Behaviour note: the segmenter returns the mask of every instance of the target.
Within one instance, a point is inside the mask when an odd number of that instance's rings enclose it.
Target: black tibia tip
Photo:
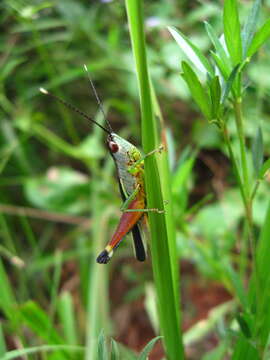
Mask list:
[[[102,264],[106,264],[110,261],[110,257],[107,250],[103,250],[97,258],[97,260],[96,258],[97,263]]]

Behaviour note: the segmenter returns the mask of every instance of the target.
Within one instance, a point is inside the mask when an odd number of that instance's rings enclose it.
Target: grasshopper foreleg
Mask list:
[[[136,161],[133,165],[129,167],[129,172],[132,173],[136,172],[136,170],[137,166],[145,160],[145,158],[146,158],[152,155],[157,152],[160,153],[164,150],[164,145],[161,144],[159,147],[153,150],[146,154],[142,155],[140,159]]]

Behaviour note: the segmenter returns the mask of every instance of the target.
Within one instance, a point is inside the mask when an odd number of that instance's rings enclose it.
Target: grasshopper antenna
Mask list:
[[[86,119],[90,121],[98,126],[106,132],[106,133],[111,134],[111,127],[108,129],[104,127],[100,124],[91,118],[86,114],[72,105],[63,100],[57,96],[51,93],[45,89],[41,87],[40,89],[39,87],[40,92],[51,97],[55,99],[59,102],[61,103],[74,112],[78,113],[80,115]]]
[[[84,64],[84,68],[86,72],[92,89],[94,93],[96,99],[98,103],[98,105],[103,115],[105,121],[111,133],[113,132],[112,128],[105,114],[104,108],[100,99],[97,92],[93,82],[91,78],[90,73],[86,65],[87,64]]]

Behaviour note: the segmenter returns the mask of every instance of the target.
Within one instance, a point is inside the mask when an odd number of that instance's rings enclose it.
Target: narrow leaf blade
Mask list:
[[[238,66],[235,66],[231,73],[222,90],[222,94],[221,99],[222,104],[224,104],[229,95],[230,91],[231,90],[235,79],[237,75],[238,71],[240,65],[236,65]]]
[[[183,74],[182,74],[186,82],[195,101],[206,118],[209,120],[211,119],[211,108],[208,94],[207,93],[201,84],[197,77],[197,76],[190,66],[185,62],[183,60],[182,64]]]
[[[168,29],[173,37],[185,54],[189,60],[193,63],[196,68],[202,72],[202,73],[207,74],[207,72],[212,75],[214,74],[212,66],[210,64],[207,59],[197,47],[184,35],[173,27],[168,27]]]
[[[163,337],[159,336],[156,336],[158,337],[153,338],[144,348],[139,356],[138,360],[147,360],[147,358],[154,346],[157,341]]]
[[[252,148],[252,156],[254,171],[256,178],[260,175],[259,174],[261,168],[263,164],[263,157],[264,153],[263,142],[263,136],[262,131],[260,126],[259,125],[257,132]]]
[[[117,342],[115,340],[111,339],[111,359],[109,360],[118,360],[120,358],[120,354]]]
[[[255,35],[253,39],[247,52],[248,57],[250,57],[254,55],[257,51],[269,37],[270,35],[270,19],[268,19],[265,23],[258,31]]]
[[[224,27],[224,32],[227,49],[228,49],[233,65],[236,65],[242,61],[242,51],[241,34],[239,18],[236,0],[225,0],[224,7],[223,19]]]
[[[98,340],[97,352],[98,352],[97,360],[108,360],[108,355],[107,351],[105,335],[104,336],[104,331],[102,330],[99,335]]]
[[[256,25],[258,21],[260,8],[261,8],[261,0],[255,0],[255,1],[249,14],[246,22],[242,31],[242,36],[243,52],[243,56],[245,59],[247,52],[247,50],[249,46],[250,45],[256,29]]]
[[[212,104],[212,118],[215,119],[218,117],[219,110],[220,106],[221,90],[221,89],[218,76],[215,76],[211,81],[209,85],[210,91],[211,100]]]
[[[227,71],[230,71],[231,66],[230,63],[228,56],[221,42],[216,34],[216,33],[212,26],[207,22],[205,22],[205,27],[209,37],[212,43],[215,48],[217,54],[222,61],[224,66],[227,68]]]

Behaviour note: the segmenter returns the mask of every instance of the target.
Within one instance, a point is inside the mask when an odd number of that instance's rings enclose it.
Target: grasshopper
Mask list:
[[[121,209],[123,212],[118,225],[111,239],[105,248],[98,256],[96,260],[99,264],[107,264],[110,260],[114,252],[125,236],[131,231],[133,236],[134,247],[137,260],[141,261],[145,261],[146,257],[146,241],[149,233],[148,228],[148,219],[147,212],[154,211],[159,213],[164,212],[157,209],[146,209],[146,198],[144,180],[144,161],[145,157],[151,155],[157,151],[161,151],[162,147],[149,153],[144,155],[132,144],[118,135],[114,133],[110,124],[106,117],[99,97],[85,65],[90,83],[100,108],[105,118],[106,127],[100,124],[83,112],[72,105],[67,103],[59,97],[54,95],[43,88],[39,88],[41,92],[54,98],[73,111],[79,114],[99,127],[108,134],[106,142],[107,146],[116,166],[120,192],[123,202]]]

